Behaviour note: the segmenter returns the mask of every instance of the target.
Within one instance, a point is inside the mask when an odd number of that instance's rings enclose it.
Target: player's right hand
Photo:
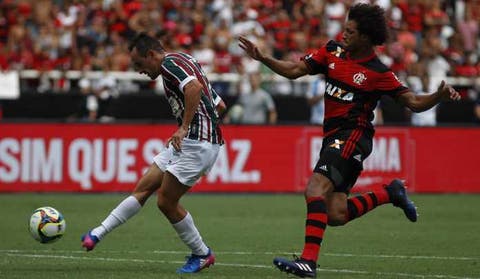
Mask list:
[[[261,60],[263,56],[263,55],[255,44],[243,36],[241,36],[237,39],[239,39],[239,47],[243,49],[249,56],[256,60]]]
[[[167,140],[167,142],[166,146],[168,147],[169,144],[173,144],[172,145],[176,151],[180,152],[183,138],[187,135],[188,132],[189,131],[181,126],[180,126],[176,132]]]

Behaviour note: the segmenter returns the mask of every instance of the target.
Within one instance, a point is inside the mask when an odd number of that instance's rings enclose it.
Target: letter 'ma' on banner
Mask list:
[[[69,192],[128,192],[132,190],[136,182],[153,162],[153,157],[163,149],[166,141],[177,128],[173,125],[123,125],[79,124],[34,124],[0,123],[0,192],[54,191]],[[364,170],[353,190],[361,191],[384,184],[395,178],[407,179],[410,190],[417,192],[461,192],[480,193],[480,176],[476,176],[480,151],[480,145],[476,139],[480,138],[480,129],[428,128],[395,128],[379,127],[374,140],[372,154],[363,162]],[[198,192],[302,192],[321,151],[323,136],[319,127],[309,126],[224,126],[223,131],[227,141],[220,151],[214,167],[192,190]],[[452,137],[463,144],[452,145]]]

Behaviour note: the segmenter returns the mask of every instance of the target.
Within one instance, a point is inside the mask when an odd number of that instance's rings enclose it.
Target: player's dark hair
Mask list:
[[[386,21],[384,9],[377,5],[363,4],[356,4],[350,8],[348,16],[348,20],[354,20],[357,24],[357,29],[359,33],[368,36],[370,40],[373,45],[382,45],[387,39],[388,34]]]
[[[129,51],[132,51],[135,47],[140,56],[145,57],[148,51],[151,50],[162,52],[165,50],[161,43],[156,39],[150,36],[144,32],[141,32],[132,39],[128,47]]]

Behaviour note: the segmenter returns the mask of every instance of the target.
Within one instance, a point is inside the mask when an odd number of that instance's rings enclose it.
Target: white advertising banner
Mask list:
[[[6,72],[0,72],[0,99],[18,99],[20,96],[20,90],[19,75],[17,71],[10,71]]]

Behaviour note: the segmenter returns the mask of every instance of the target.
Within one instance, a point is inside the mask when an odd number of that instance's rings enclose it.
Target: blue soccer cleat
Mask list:
[[[278,269],[289,274],[292,274],[298,277],[304,278],[307,277],[312,278],[316,278],[316,263],[312,261],[305,260],[300,258],[296,258],[292,261],[282,258],[274,258],[273,263]]]
[[[414,204],[408,197],[405,186],[403,181],[399,179],[394,179],[390,184],[385,187],[389,195],[391,201],[394,206],[399,207],[403,210],[407,218],[412,222],[417,222],[417,212],[416,208]]]
[[[208,254],[203,256],[191,254],[191,255],[187,257],[187,261],[186,262],[181,268],[177,269],[177,273],[195,273],[200,271],[205,268],[209,267],[215,263],[215,256],[211,250],[212,249],[209,249]]]
[[[91,234],[91,231],[88,232],[81,237],[82,245],[86,250],[87,252],[93,250],[98,242],[100,241],[98,237]]]

